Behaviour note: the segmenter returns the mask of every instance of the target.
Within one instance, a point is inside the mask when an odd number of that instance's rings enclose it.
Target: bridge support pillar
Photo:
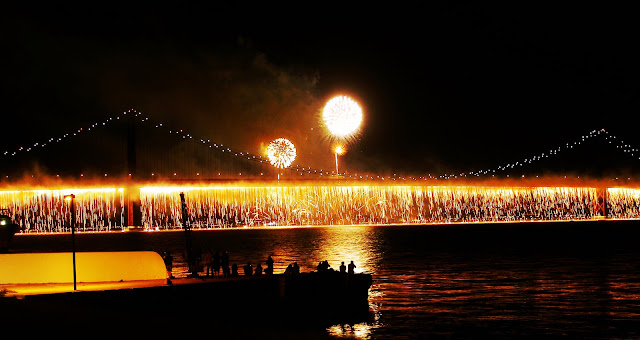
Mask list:
[[[137,113],[133,115],[130,109],[128,118],[127,145],[127,169],[126,167],[129,182],[126,192],[126,203],[127,223],[127,227],[142,227],[141,217],[140,190],[139,186],[135,185],[137,167],[136,162],[136,119]]]
[[[607,206],[607,188],[597,188],[596,191],[596,198],[594,202],[593,212],[593,216],[596,217],[607,217],[606,204]]]
[[[139,195],[140,189],[136,186],[128,186],[125,193],[126,197],[126,219],[127,227],[142,227],[141,214],[141,204]]]

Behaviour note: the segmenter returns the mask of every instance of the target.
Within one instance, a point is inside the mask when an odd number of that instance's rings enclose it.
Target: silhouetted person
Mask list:
[[[293,273],[293,268],[292,264],[289,264],[286,269],[284,273],[286,275],[292,275]]]
[[[169,279],[173,278],[172,271],[173,261],[173,257],[170,252],[166,251],[164,251],[163,254],[163,259],[166,267],[168,283],[169,282],[171,281]]]
[[[205,266],[205,275],[208,276],[212,275],[213,274],[213,270],[212,266],[213,258],[212,252],[210,249],[204,254],[203,259]]]
[[[298,264],[296,263],[298,262],[294,262],[292,267],[293,271],[293,274],[298,274],[300,273],[300,269]]]
[[[339,266],[340,270],[340,273],[346,273],[346,267],[344,263],[344,261],[342,261],[340,267]]]
[[[204,271],[203,260],[202,251],[199,247],[194,250],[193,257],[193,268],[190,268],[192,272],[195,276],[198,276],[198,273]]]
[[[267,269],[266,267],[265,273],[268,275],[272,275],[273,273],[273,269],[274,261],[271,256],[270,254],[266,262]]]
[[[222,267],[229,266],[229,256],[227,251],[225,250],[221,256],[221,265]]]
[[[214,276],[219,276],[220,267],[221,265],[221,259],[220,255],[218,251],[216,251],[216,252],[213,256],[212,262],[213,268],[213,272]]]
[[[348,266],[348,273],[350,274],[354,274],[354,270],[356,266],[353,261],[351,261]]]
[[[223,270],[223,275],[224,277],[228,277],[230,275],[229,270],[229,256],[226,250],[225,250],[221,256],[221,266]],[[226,268],[226,273],[225,271]]]
[[[323,260],[325,261],[320,262],[317,267],[318,272],[327,272],[330,270],[330,266],[327,260]]]
[[[254,275],[259,276],[261,276],[263,273],[263,269],[260,263],[258,263],[255,268],[255,270]]]
[[[229,266],[224,266],[226,267],[222,267],[223,274],[223,278],[224,276],[225,278],[230,276],[230,270]]]
[[[252,276],[252,266],[250,262],[248,262],[247,265],[246,264],[243,268],[245,277],[246,276]]]
[[[238,276],[239,276],[238,269],[237,263],[236,265],[235,262],[232,266],[231,272],[231,276],[235,277]]]

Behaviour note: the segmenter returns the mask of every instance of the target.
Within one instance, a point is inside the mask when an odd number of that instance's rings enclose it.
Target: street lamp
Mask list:
[[[72,246],[72,250],[73,272],[73,277],[74,291],[77,290],[76,262],[75,235],[76,220],[75,205],[75,195],[73,194],[63,196],[66,201],[70,201],[71,207],[70,206],[71,216],[71,224]]]

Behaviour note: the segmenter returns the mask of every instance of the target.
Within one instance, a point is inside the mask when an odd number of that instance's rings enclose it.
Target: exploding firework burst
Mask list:
[[[285,168],[290,166],[296,157],[296,148],[292,142],[285,138],[279,138],[272,141],[267,147],[267,155],[269,160],[271,164],[277,168]]]
[[[351,136],[358,130],[363,118],[362,110],[357,102],[346,96],[337,96],[328,101],[323,110],[323,120],[331,134],[338,138],[346,138]]]

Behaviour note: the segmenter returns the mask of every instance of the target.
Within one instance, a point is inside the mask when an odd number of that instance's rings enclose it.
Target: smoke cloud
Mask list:
[[[200,52],[189,56],[164,52],[162,56],[143,58],[137,57],[139,53],[128,55],[126,51],[111,55],[100,55],[86,64],[84,69],[98,81],[93,94],[87,93],[101,101],[101,106],[116,112],[124,109],[135,108],[151,118],[175,129],[183,129],[193,135],[234,149],[264,156],[264,147],[272,140],[281,137],[287,138],[295,144],[298,154],[294,164],[318,169],[332,164],[332,154],[318,115],[325,101],[316,92],[320,78],[314,71],[286,69],[272,63],[267,55],[248,46],[239,38],[238,44],[221,51]]]

